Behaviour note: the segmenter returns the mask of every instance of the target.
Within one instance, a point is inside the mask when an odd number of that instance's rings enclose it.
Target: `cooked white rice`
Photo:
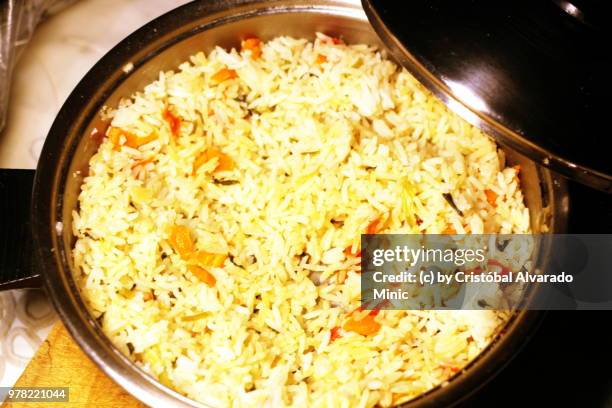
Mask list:
[[[496,312],[383,311],[375,318],[382,328],[369,337],[341,328],[339,339],[330,340],[333,327],[342,328],[351,311],[359,306],[359,258],[346,254],[358,248],[360,236],[374,219],[387,219],[383,232],[406,233],[472,232],[528,233],[529,217],[514,168],[506,168],[493,140],[451,113],[408,74],[370,46],[337,44],[320,34],[314,42],[282,36],[264,44],[261,57],[255,59],[250,51],[215,49],[208,56],[199,52],[173,72],[164,72],[141,92],[123,101],[112,114],[112,126],[142,137],[153,134],[156,139],[139,147],[117,146],[107,137],[90,162],[73,222],[75,236],[74,261],[81,271],[80,284],[86,301],[115,345],[147,371],[181,393],[212,406],[390,406],[410,399],[449,379],[485,348],[505,319]],[[231,255],[221,267],[207,268],[217,281],[211,287],[189,272],[185,259],[172,248],[169,235],[175,225],[187,226],[198,250]],[[232,170],[216,172],[217,158],[205,163],[193,173],[195,159],[209,146],[214,146],[236,163]],[[179,134],[174,137],[162,113],[166,108],[182,119]],[[222,69],[235,69],[237,77],[213,85],[211,78]],[[442,193],[451,193],[457,209],[453,209]],[[347,280],[337,283],[342,270]]]

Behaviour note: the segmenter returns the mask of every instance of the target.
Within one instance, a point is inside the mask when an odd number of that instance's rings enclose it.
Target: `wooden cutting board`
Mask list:
[[[52,407],[57,408],[61,406],[78,407],[110,407],[134,407],[138,408],[146,406],[138,401],[116,384],[99,369],[83,352],[72,339],[62,324],[58,322],[53,328],[47,339],[43,343],[26,369],[15,385],[17,387],[69,387],[69,403],[3,403],[2,408],[15,408]]]

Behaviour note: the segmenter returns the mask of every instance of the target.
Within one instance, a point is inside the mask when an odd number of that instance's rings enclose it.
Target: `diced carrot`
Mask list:
[[[384,230],[389,226],[391,220],[389,216],[383,221],[382,216],[377,218],[370,222],[366,228],[365,234],[374,234],[379,233]]]
[[[372,329],[377,325],[379,329],[381,325],[374,321],[374,318],[380,313],[381,309],[389,304],[389,300],[384,300],[376,305],[372,310],[366,311],[364,310],[364,306],[360,306],[348,313],[349,320],[345,322],[349,324],[348,329],[345,323],[344,328],[346,330],[356,331],[351,329],[351,327],[359,326],[363,322],[365,321],[364,325]]]
[[[177,136],[179,132],[181,124],[181,118],[174,114],[168,109],[167,108],[163,111],[162,115],[165,121],[167,122],[173,136]]]
[[[133,148],[137,148],[154,140],[157,139],[157,135],[154,133],[152,133],[147,136],[141,137],[129,132],[116,127],[110,127],[108,132],[108,136],[111,141],[115,146],[116,149],[120,148],[123,145]]]
[[[498,194],[493,191],[489,189],[486,189],[485,192],[486,197],[489,204],[494,207],[496,206],[496,201],[498,197]]]
[[[344,323],[343,329],[347,331],[352,331],[362,335],[367,336],[375,334],[380,330],[381,326],[378,322],[375,321],[375,316],[369,314],[358,320],[351,318]]]
[[[328,61],[325,55],[319,54],[318,53],[315,63],[318,65],[322,64]]]
[[[335,327],[331,329],[330,342],[332,342],[342,337],[342,335],[340,331],[342,329],[338,326],[335,326]]]
[[[234,169],[234,163],[230,156],[223,153],[214,147],[210,147],[205,150],[198,156],[194,162],[193,167],[194,175],[198,168],[214,158],[218,159],[217,165],[213,171],[215,172],[222,171],[228,171]]]
[[[123,135],[123,131],[121,129],[114,127],[110,127],[107,133],[108,136],[111,142],[115,147],[115,150],[119,148],[121,144],[121,136]]]
[[[229,171],[233,169],[234,167],[234,162],[231,158],[231,157],[225,154],[219,152],[218,156],[219,158],[219,162],[215,170],[216,171]]]
[[[446,229],[441,232],[441,234],[448,234],[453,235],[451,234],[456,234],[456,230],[455,229],[452,225],[448,225]]]
[[[349,246],[345,248],[344,253],[346,256],[350,256],[361,257],[361,251],[362,250],[358,249],[354,252],[353,253],[352,246]]]
[[[331,42],[336,45],[344,44],[344,42],[340,39],[336,37],[331,37]]]
[[[191,236],[191,231],[186,227],[181,225],[177,225],[172,228],[170,232],[170,236],[168,240],[172,248],[184,259],[189,257],[193,253],[194,247],[194,243]]]
[[[196,251],[189,257],[189,262],[202,266],[216,267],[220,267],[224,265],[225,261],[228,257],[228,254],[211,253],[203,251]]]
[[[262,51],[261,47],[262,43],[260,39],[256,37],[251,37],[246,39],[241,42],[241,47],[242,51],[247,50],[251,50],[251,57],[254,59],[258,59],[261,55]]]
[[[237,78],[237,73],[234,69],[223,68],[212,76],[211,81],[214,85],[218,84],[227,80]]]
[[[153,300],[154,298],[153,294],[151,292],[147,292],[143,294],[143,299],[145,302],[148,301]]]
[[[128,142],[126,144],[131,147],[137,148],[141,146],[157,139],[157,135],[154,133],[149,134],[149,135],[142,137],[135,136],[132,140],[128,138]]]
[[[208,150],[206,150],[200,154],[195,160],[193,165],[193,169],[192,173],[195,175],[196,171],[203,165],[212,159],[213,158],[209,156]]]
[[[345,281],[347,277],[347,270],[342,270],[338,272],[337,279],[337,283],[339,284],[343,284]]]
[[[192,273],[199,279],[206,284],[211,287],[215,286],[216,282],[215,278],[211,273],[200,267],[195,265],[188,265],[188,270]]]
[[[378,218],[370,222],[366,228],[366,234],[376,234],[379,228],[379,220]]]

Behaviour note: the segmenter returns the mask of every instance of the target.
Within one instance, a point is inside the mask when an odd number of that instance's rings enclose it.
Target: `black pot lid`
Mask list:
[[[454,111],[495,138],[502,144],[513,148],[542,164],[583,183],[604,191],[612,192],[612,152],[610,148],[612,108],[607,101],[611,94],[607,76],[612,74],[612,65],[608,63],[610,50],[605,19],[610,17],[610,6],[605,1],[587,0],[511,0],[507,1],[475,0],[415,0],[411,1],[363,0],[363,6],[373,26],[394,57]]]

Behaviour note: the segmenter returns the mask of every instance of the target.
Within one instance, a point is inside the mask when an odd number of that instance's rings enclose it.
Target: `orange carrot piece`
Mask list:
[[[262,48],[261,50],[262,43],[260,39],[256,37],[247,38],[241,42],[241,51],[247,50],[251,50],[251,57],[254,59],[258,59],[262,53]]]
[[[156,133],[152,133],[147,136],[141,137],[129,132],[116,127],[110,127],[108,133],[108,137],[114,145],[117,150],[122,144],[122,137],[125,138],[123,145],[133,148],[137,148],[158,138],[157,137]]]
[[[366,234],[374,234],[377,232],[378,226],[378,219],[374,219],[376,220],[371,221],[366,228]]]
[[[342,270],[338,272],[337,281],[338,284],[343,284],[345,281],[347,277],[347,270]]]
[[[448,225],[446,229],[441,232],[441,234],[451,234],[449,235],[455,234],[457,233],[455,229],[452,225]]]
[[[186,227],[181,225],[177,225],[171,228],[170,236],[168,240],[172,248],[184,259],[189,257],[193,253],[194,247],[194,243],[191,237],[191,231]]]
[[[131,147],[137,148],[141,146],[157,139],[157,135],[154,133],[149,134],[149,135],[142,137],[135,136],[135,138],[131,140],[128,137],[128,141],[126,144]]]
[[[194,175],[198,168],[214,158],[218,158],[218,163],[213,172],[224,171],[228,171],[234,169],[234,163],[230,156],[223,153],[214,147],[210,147],[205,150],[198,156],[194,162],[193,167]]]
[[[231,158],[231,157],[223,153],[219,152],[218,156],[219,160],[219,162],[215,170],[216,171],[229,171],[233,169],[234,167],[234,162]]]
[[[173,136],[177,137],[180,130],[181,122],[181,118],[174,114],[168,109],[167,108],[163,111],[162,115],[165,121],[167,122]]]
[[[391,220],[390,217],[386,217],[386,218],[383,223],[383,218],[381,218],[385,216],[380,216],[370,222],[366,228],[366,234],[374,234],[379,233],[384,230],[388,228],[389,225]]]
[[[322,64],[328,61],[325,55],[318,54],[315,63],[318,65]]]
[[[340,331],[341,328],[338,326],[336,326],[331,329],[330,342],[330,343],[342,337],[342,335]]]
[[[350,256],[361,257],[361,251],[362,250],[358,249],[354,252],[353,253],[352,246],[349,246],[344,249],[344,253],[346,256]]]
[[[352,331],[365,336],[374,335],[380,330],[381,326],[378,322],[375,321],[375,316],[369,314],[358,320],[351,318],[344,323],[343,329],[347,331]]]
[[[218,84],[227,80],[237,78],[237,73],[234,69],[223,68],[212,76],[211,81],[214,85]]]
[[[116,149],[120,147],[121,143],[121,136],[123,135],[123,131],[121,129],[114,127],[110,127],[107,134],[112,144],[114,145]]]
[[[340,39],[336,37],[331,37],[331,42],[335,45],[340,45],[345,43]]]
[[[195,265],[188,265],[188,270],[204,283],[211,287],[214,287],[216,283],[216,279],[215,278],[211,273],[200,267]]]
[[[496,201],[498,197],[498,194],[491,190],[487,189],[486,188],[485,193],[486,197],[489,204],[494,207],[496,206]]]
[[[192,173],[195,175],[196,171],[203,165],[212,159],[212,157],[209,157],[208,151],[206,150],[200,154],[194,161]]]
[[[211,253],[203,251],[197,251],[190,256],[189,261],[198,265],[203,266],[216,267],[220,267],[224,265],[225,261],[228,257],[228,254]]]

